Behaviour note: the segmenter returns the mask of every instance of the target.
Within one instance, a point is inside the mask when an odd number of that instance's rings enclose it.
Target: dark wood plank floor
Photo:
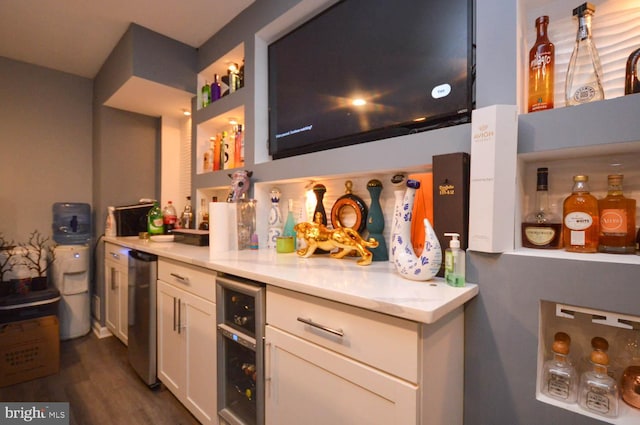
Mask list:
[[[164,386],[154,390],[149,389],[136,374],[128,362],[126,347],[115,337],[98,339],[92,332],[83,337],[61,342],[60,373],[7,387],[0,388],[0,401],[57,402],[70,402],[70,425],[119,425],[123,424],[184,425],[194,425],[199,423]]]

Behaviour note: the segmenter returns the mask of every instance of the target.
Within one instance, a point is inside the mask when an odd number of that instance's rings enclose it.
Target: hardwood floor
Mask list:
[[[0,401],[69,402],[70,425],[108,425],[112,424],[194,425],[199,423],[163,385],[155,390],[149,389],[136,374],[128,362],[126,347],[115,337],[99,339],[90,331],[89,335],[60,343],[60,373],[7,387],[0,388]]]

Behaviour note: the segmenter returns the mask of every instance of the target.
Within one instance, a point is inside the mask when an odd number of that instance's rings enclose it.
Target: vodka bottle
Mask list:
[[[528,111],[531,112],[548,109],[552,109],[554,105],[554,67],[555,59],[554,52],[555,46],[549,41],[547,30],[549,20],[549,16],[540,16],[535,22],[537,33],[537,38],[535,43],[529,53],[529,95]]]
[[[578,17],[578,30],[573,52],[570,59],[565,86],[565,100],[567,106],[577,105],[590,102],[604,99],[604,90],[602,84],[602,69],[596,47],[592,38],[591,27],[592,16],[595,11],[595,6],[590,3],[585,3],[573,10],[573,15]]]

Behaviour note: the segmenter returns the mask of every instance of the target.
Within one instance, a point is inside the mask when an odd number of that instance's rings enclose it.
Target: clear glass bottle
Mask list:
[[[198,228],[200,230],[209,230],[209,211],[208,206],[204,198],[201,199],[200,208],[200,220]]]
[[[581,376],[579,390],[579,405],[584,409],[590,412],[608,417],[618,417],[619,394],[617,381],[608,375],[608,370],[609,358],[607,353],[603,350],[596,348],[592,352],[590,358],[592,369],[583,373]]]
[[[568,334],[561,332],[557,332],[554,337],[554,342],[552,346],[553,358],[545,362],[543,366],[543,373],[541,391],[546,395],[553,398],[561,400],[567,403],[575,403],[577,399],[578,387],[578,375],[570,360],[569,356],[571,339]]]
[[[608,191],[606,197],[598,201],[600,220],[600,228],[599,249],[602,252],[615,253],[635,253],[636,200],[628,198],[624,196],[622,186],[623,178],[623,174],[613,174],[608,176]]]
[[[588,176],[584,175],[578,175],[573,178],[574,182],[572,194],[565,199],[563,203],[563,243],[565,250],[575,252],[592,253],[597,252],[599,240],[599,226],[598,203],[597,199],[589,193],[588,180]]]
[[[244,158],[244,139],[243,126],[240,124],[238,124],[236,129],[235,136],[235,141],[234,145],[235,149],[234,157],[235,161],[235,167],[243,167],[245,159]]]
[[[562,225],[560,217],[552,213],[549,207],[548,192],[548,167],[542,167],[537,169],[536,201],[535,208],[525,216],[521,226],[523,247],[542,249],[557,249],[562,247]]]
[[[604,90],[602,84],[602,69],[598,53],[592,37],[591,26],[592,17],[595,11],[595,6],[590,3],[584,3],[573,10],[573,16],[578,16],[578,30],[573,52],[570,59],[567,72],[567,76],[565,84],[565,100],[567,106],[577,105],[590,102],[604,99]]]
[[[190,229],[194,228],[194,223],[193,210],[191,204],[191,196],[186,197],[187,200],[180,219],[180,227],[186,229]]]
[[[528,94],[529,98],[528,107],[528,112],[532,112],[554,108],[554,68],[555,60],[554,45],[549,41],[547,30],[549,22],[549,16],[541,16],[536,19],[535,23],[537,35],[536,41],[531,49],[529,53],[529,89]]]

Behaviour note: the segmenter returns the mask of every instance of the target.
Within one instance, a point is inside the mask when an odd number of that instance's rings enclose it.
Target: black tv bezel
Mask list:
[[[471,121],[471,114],[475,106],[475,0],[466,0],[468,9],[467,20],[467,70],[466,89],[467,97],[466,101],[467,107],[462,109],[433,116],[422,122],[409,121],[375,129],[364,132],[356,133],[285,149],[280,148],[274,130],[276,126],[276,116],[272,113],[273,97],[271,69],[271,54],[268,55],[268,152],[274,160],[375,141],[417,133],[425,131],[468,123]],[[341,3],[349,0],[340,0],[319,13],[311,17],[269,44],[268,52],[272,44],[276,43],[308,24],[317,18],[329,12]]]

